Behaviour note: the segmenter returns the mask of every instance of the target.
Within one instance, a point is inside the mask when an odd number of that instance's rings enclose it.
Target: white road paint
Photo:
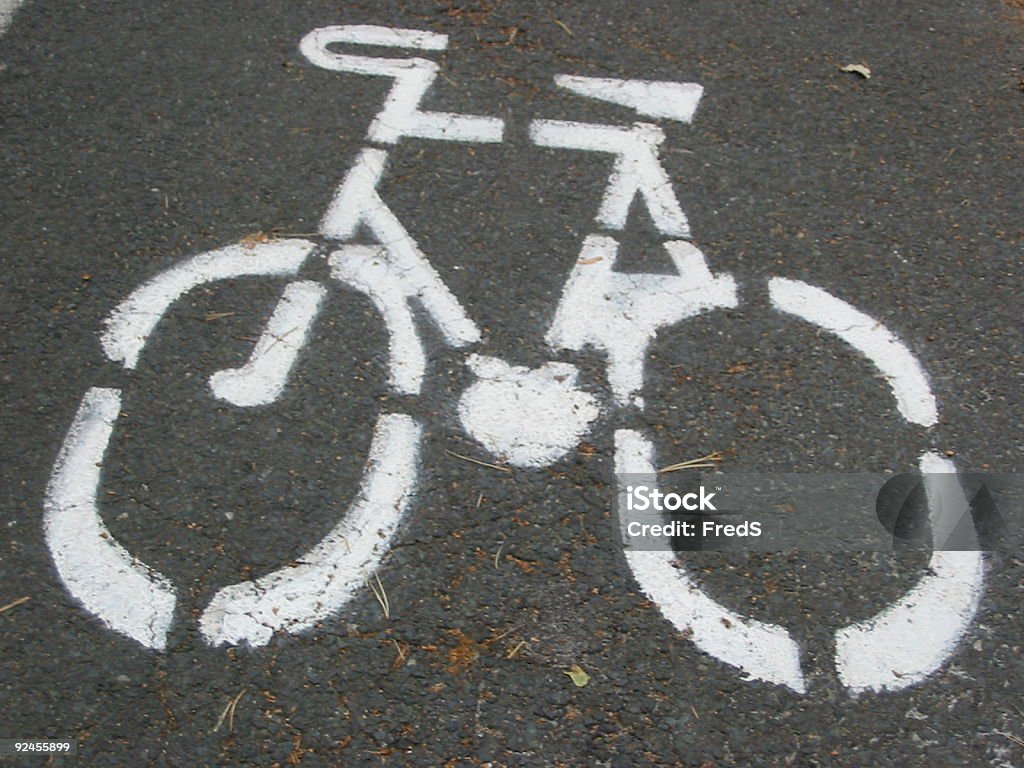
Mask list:
[[[310,629],[342,608],[364,585],[367,578],[377,570],[404,515],[417,475],[417,460],[421,429],[411,417],[397,414],[383,415],[377,424],[360,494],[343,519],[317,546],[299,558],[298,564],[280,569],[258,579],[229,586],[219,591],[201,617],[200,628],[204,637],[213,645],[247,643],[253,647],[267,644],[275,631],[299,632]]]
[[[471,355],[467,363],[478,379],[461,397],[458,410],[464,430],[493,454],[518,467],[540,467],[550,465],[568,453],[585,435],[600,412],[596,398],[577,388],[578,369],[571,364],[550,362],[537,369],[510,365],[497,358]]]
[[[464,142],[493,143],[502,141],[505,123],[499,118],[465,115],[456,113],[423,111],[419,109],[420,103],[438,75],[439,67],[435,62],[420,58],[390,59],[342,54],[331,50],[330,45],[346,43],[393,46],[434,50],[443,50],[447,44],[447,36],[417,31],[368,26],[334,26],[316,29],[304,37],[300,44],[301,53],[314,65],[334,71],[390,77],[395,81],[382,109],[369,128],[368,137],[375,142],[393,144],[405,137]]]
[[[292,239],[252,245],[241,243],[194,256],[152,278],[133,292],[112,312],[101,340],[105,352],[109,359],[132,370],[136,365],[141,351],[156,325],[173,303],[185,293],[205,283],[244,276],[294,276],[316,246],[311,241]]]
[[[887,379],[895,397],[898,410],[907,421],[926,427],[932,426],[938,422],[937,405],[926,375],[917,359],[897,337],[878,321],[825,291],[798,280],[774,278],[769,281],[770,298],[777,310],[794,315],[838,336],[866,357]]]
[[[357,245],[347,245],[332,253],[329,258],[333,277],[368,295],[383,318],[389,333],[389,383],[395,391],[401,394],[419,394],[426,373],[426,357],[420,341],[402,277],[388,260],[386,248]]]
[[[289,284],[254,349],[248,362],[242,367],[218,371],[211,376],[210,383],[214,396],[238,406],[256,406],[272,403],[281,395],[299,352],[306,343],[311,326],[317,315],[326,291],[318,282],[301,281]]]
[[[980,550],[976,528],[970,512],[970,504],[959,481],[955,464],[944,456],[927,451],[921,458],[919,462],[929,506],[929,523],[934,549]],[[955,547],[950,547],[956,534]]]
[[[97,504],[97,493],[101,478],[101,466],[120,408],[120,392],[116,389],[92,388],[87,391],[61,448],[46,492],[44,524],[46,539],[58,572],[69,592],[106,625],[148,647],[163,650],[172,620],[176,598],[171,584],[133,557],[113,539],[101,518]]]
[[[437,51],[446,50],[448,43],[448,36],[440,33],[372,25],[345,25],[320,28],[308,34],[300,45],[304,50],[308,46],[312,55],[320,57],[327,61],[332,61],[338,56],[329,50],[330,45],[349,44]],[[320,66],[326,66],[318,61],[312,62]]]
[[[326,237],[339,240],[351,240],[363,225],[386,249],[383,256],[390,266],[390,272],[400,281],[404,296],[417,298],[424,306],[448,343],[460,347],[480,340],[480,332],[455,297],[443,282],[401,223],[380,197],[376,189],[386,164],[387,152],[375,149],[363,149],[338,190],[321,224],[321,231]]]
[[[14,14],[22,4],[22,0],[0,0],[0,37],[6,32],[12,22]]]
[[[786,628],[740,616],[709,597],[695,582],[672,551],[627,551],[626,559],[640,587],[678,631],[687,634],[698,647],[718,659],[743,671],[746,678],[787,686],[798,693],[805,693],[806,687],[801,667],[799,647]],[[615,470],[617,475],[646,475],[650,487],[657,488],[657,481],[652,444],[639,432],[632,430],[617,430],[615,434]]]
[[[637,123],[629,127],[550,120],[533,120],[530,125],[531,140],[539,146],[608,153],[616,156],[614,167],[604,194],[596,220],[600,226],[610,230],[622,230],[625,226],[632,201],[640,194],[658,231],[665,237],[688,238],[691,230],[667,175],[657,154],[666,135],[657,126],[647,123]]]
[[[899,600],[874,617],[842,629],[836,633],[836,667],[842,682],[855,692],[897,690],[919,683],[939,669],[955,651],[978,611],[985,581],[985,560],[981,551],[934,551],[929,564],[929,571],[916,586]],[[970,505],[956,480],[954,463],[937,454],[927,453],[920,459],[920,470],[925,476],[925,486],[932,520],[938,516],[943,500],[955,499],[954,507],[962,501],[961,511]],[[956,483],[957,492],[952,494],[949,483]],[[948,480],[935,476],[940,473],[948,473]]]
[[[604,350],[608,356],[608,378],[618,404],[644,405],[638,393],[642,387],[646,352],[658,329],[714,308],[736,307],[737,299],[735,282],[730,275],[711,273],[701,252],[691,243],[680,240],[663,243],[676,268],[678,275],[625,273],[613,271],[618,245],[617,240],[606,236],[590,235],[584,241],[579,258],[569,277],[546,340],[552,348],[579,351],[588,346]]]
[[[671,119],[685,123],[691,123],[704,89],[699,84],[664,81],[632,80],[564,75],[554,77],[557,86],[582,96],[632,108],[639,114],[646,117]]]

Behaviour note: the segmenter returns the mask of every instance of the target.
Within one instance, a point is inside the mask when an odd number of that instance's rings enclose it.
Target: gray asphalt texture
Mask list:
[[[666,463],[721,450],[735,466],[781,471],[910,469],[923,447],[953,452],[961,468],[1016,472],[1023,444],[1021,294],[1024,29],[998,1],[879,2],[415,3],[32,2],[19,11],[0,45],[2,411],[0,415],[0,604],[32,598],[0,614],[0,738],[79,738],[79,755],[51,762],[92,766],[339,765],[645,766],[1022,766],[1024,732],[1020,553],[993,553],[981,612],[956,656],[926,683],[895,694],[850,696],[831,669],[832,631],[881,609],[921,576],[921,556],[778,554],[690,556],[708,591],[730,607],[790,627],[805,647],[808,694],[748,681],[680,636],[631,581],[613,523],[612,430],[637,426],[652,434]],[[460,429],[454,404],[473,376],[426,322],[431,382],[420,398],[387,395],[384,330],[369,301],[352,291],[333,294],[283,400],[263,409],[233,409],[209,396],[208,374],[245,360],[284,282],[242,279],[194,291],[172,309],[131,375],[105,361],[97,339],[107,313],[137,285],[185,257],[261,232],[312,233],[386,94],[386,82],[312,68],[297,51],[298,40],[317,26],[367,22],[446,32],[452,41],[427,107],[506,118],[507,142],[483,147],[405,139],[395,150],[381,192],[485,334],[476,351],[534,367],[552,358],[542,339],[595,212],[610,164],[606,157],[532,147],[525,132],[532,117],[629,123],[632,112],[555,91],[555,73],[700,82],[706,90],[693,125],[666,124],[665,162],[701,250],[741,284],[741,305],[662,332],[650,352],[644,414],[608,409],[584,445],[547,470],[499,472],[449,454],[494,461]],[[426,425],[420,486],[396,546],[379,573],[392,609],[387,619],[369,590],[311,634],[275,637],[267,648],[210,649],[197,632],[196,617],[219,587],[274,570],[320,540],[355,493],[375,416],[382,410],[411,413]],[[182,596],[166,653],[151,652],[105,629],[63,590],[42,537],[42,497],[58,448],[87,387],[123,387],[124,407],[104,469],[103,518],[119,542],[173,580]],[[772,275],[800,278],[827,289],[896,329],[929,370],[944,419],[932,436],[901,426],[884,380],[840,344],[769,310],[764,285]],[[623,269],[666,270],[653,229],[638,208],[623,239]],[[582,383],[611,406],[600,354],[576,354]],[[581,689],[564,672],[576,663],[592,676]],[[849,63],[868,64],[872,79],[839,71]],[[215,724],[237,696],[232,723]]]

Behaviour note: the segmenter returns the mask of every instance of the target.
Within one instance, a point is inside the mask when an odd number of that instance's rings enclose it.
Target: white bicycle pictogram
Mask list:
[[[614,410],[641,409],[646,352],[657,331],[709,311],[738,306],[737,283],[730,274],[712,272],[703,253],[690,241],[690,228],[659,155],[666,134],[652,121],[616,125],[537,119],[530,122],[530,139],[537,146],[606,154],[615,160],[590,234],[585,237],[545,338],[551,352],[596,350],[605,356]],[[480,341],[480,331],[376,189],[387,167],[388,147],[402,140],[502,143],[505,123],[500,118],[423,110],[419,106],[439,73],[438,63],[422,57],[379,58],[339,53],[333,46],[369,45],[424,52],[445,50],[447,35],[379,26],[334,26],[315,29],[299,45],[309,62],[332,71],[386,77],[394,81],[383,107],[369,127],[368,141],[337,188],[319,229],[333,280],[367,295],[383,319],[389,338],[388,386],[399,395],[419,395],[427,372],[427,359],[410,302],[416,302],[447,344],[462,349]],[[358,496],[329,533],[294,564],[220,590],[201,614],[200,631],[209,644],[266,645],[275,632],[302,633],[335,614],[364,586],[394,542],[417,484],[421,425],[407,413],[383,413],[378,417]],[[165,649],[177,600],[173,584],[129,553],[104,526],[97,503],[105,454],[120,411],[121,391],[98,387],[87,390],[57,458],[46,494],[45,533],[57,570],[70,593],[107,626],[149,648]],[[206,283],[244,276],[292,277],[244,366],[215,372],[209,380],[213,396],[241,408],[260,407],[279,399],[330,287],[297,277],[306,260],[323,257],[321,244],[305,238],[240,244],[194,256],[146,281],[115,308],[101,337],[107,359],[132,370],[161,319],[180,297]],[[935,551],[927,574],[904,597],[872,618],[837,630],[835,666],[841,680],[852,691],[900,689],[926,678],[949,658],[977,612],[984,581],[983,553]],[[568,362],[552,362],[533,370],[473,353],[466,360],[478,379],[460,397],[458,412],[465,431],[493,453],[520,467],[548,466],[576,446],[603,411],[596,398],[577,386],[578,369]],[[624,552],[635,580],[668,620],[703,650],[739,669],[745,677],[806,691],[798,643],[785,628],[734,613],[698,587],[674,552]],[[927,378],[915,355],[889,329],[830,293],[801,281],[776,276],[767,282],[774,309],[833,335],[866,357],[888,381],[902,420],[928,429],[938,422],[937,406]],[[691,122],[703,93],[699,84],[559,75],[554,83],[573,93],[630,108],[642,117]],[[615,270],[617,239],[636,198],[647,208],[676,274],[642,274]],[[935,541],[942,541],[946,522],[937,500],[958,488],[953,462],[927,450],[918,461],[925,474]],[[640,431],[618,428],[614,434],[616,473],[656,476],[653,442]],[[494,408],[503,387],[515,390],[515,408]],[[378,245],[353,244],[357,231],[369,232]]]

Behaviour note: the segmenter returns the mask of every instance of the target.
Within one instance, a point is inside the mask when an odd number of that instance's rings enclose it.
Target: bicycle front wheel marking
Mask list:
[[[385,413],[378,418],[358,499],[350,505],[334,528],[295,565],[220,590],[202,615],[199,628],[210,644],[241,643],[264,646],[276,631],[301,632],[341,609],[379,566],[403,518],[416,481],[421,428],[411,416]],[[149,648],[165,650],[177,603],[175,588],[166,578],[134,557],[112,536],[102,520],[97,502],[103,465],[121,407],[121,390],[91,387],[84,396],[54,466],[45,497],[45,536],[59,575],[71,595],[111,629]],[[294,276],[316,247],[309,241],[295,240],[249,245],[242,243],[194,256],[148,280],[115,308],[101,341],[109,359],[133,369],[148,339],[165,313],[183,294],[206,283],[242,276]],[[241,406],[264,406],[279,398],[327,292],[317,282],[290,282],[246,366],[215,373],[210,384],[215,395]],[[376,300],[392,331],[393,305]],[[393,382],[406,359],[392,355],[390,369]],[[404,309],[405,295],[396,298]]]
[[[216,594],[200,620],[201,631],[211,645],[247,643],[253,646],[265,645],[277,629],[295,633],[308,629],[337,611],[363,586],[368,574],[376,570],[404,515],[416,477],[416,468],[421,429],[410,416],[389,413],[378,420],[360,495],[340,523],[325,536],[318,545],[300,558],[298,565],[280,569],[259,579],[226,587]]]
[[[59,574],[70,593],[110,628],[148,647],[163,650],[172,621],[176,599],[174,589],[166,579],[134,558],[112,537],[101,519],[96,501],[101,479],[101,467],[121,405],[120,390],[93,388],[86,392],[57,459],[46,494],[44,523],[46,539]]]

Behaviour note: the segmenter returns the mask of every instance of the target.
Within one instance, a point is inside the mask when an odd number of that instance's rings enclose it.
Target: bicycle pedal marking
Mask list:
[[[597,399],[577,387],[578,368],[570,364],[551,362],[532,370],[523,366],[512,366],[497,358],[471,355],[466,362],[478,379],[461,396],[458,407],[459,417],[465,431],[492,453],[519,467],[538,467],[547,466],[562,458],[583,439],[600,413]]]
[[[713,276],[700,250],[687,241],[673,240],[662,243],[678,271],[676,275],[624,273],[613,271],[619,243],[612,237],[591,235],[585,239],[579,258],[570,275],[545,340],[552,348],[579,351],[589,346],[605,351],[608,359],[608,378],[616,401],[621,405],[631,403],[642,408],[643,400],[638,394],[643,384],[644,363],[648,346],[659,329],[714,308],[729,308],[737,305],[736,283],[730,275]]]

